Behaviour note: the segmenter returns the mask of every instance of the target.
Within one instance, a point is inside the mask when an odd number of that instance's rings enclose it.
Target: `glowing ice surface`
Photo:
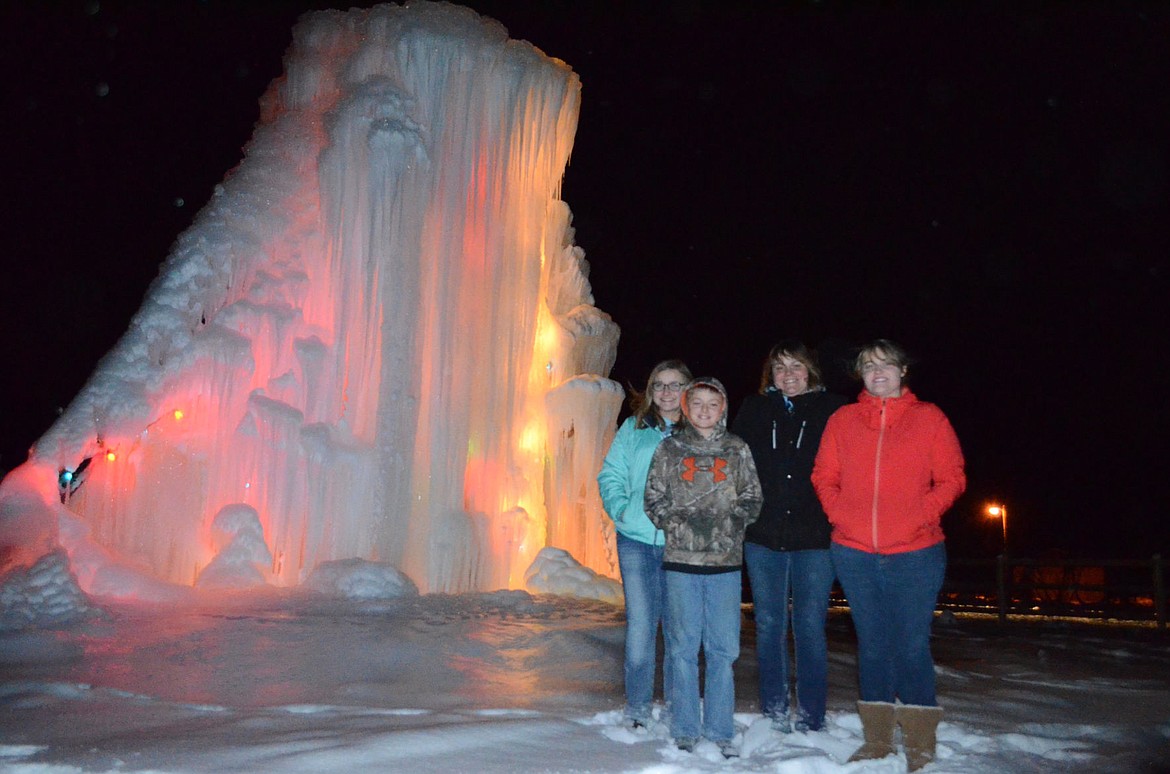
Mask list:
[[[558,198],[576,127],[581,85],[572,70],[465,8],[425,4],[315,13],[297,25],[283,75],[263,95],[260,122],[244,156],[168,257],[126,333],[57,423],[38,441],[24,470],[0,491],[0,502],[34,501],[38,512],[57,504],[58,473],[93,458],[65,505],[87,524],[93,541],[157,578],[190,586],[205,572],[232,578],[231,556],[252,562],[265,583],[297,585],[321,562],[358,558],[397,566],[425,592],[516,587],[539,550],[555,544],[598,573],[615,575],[613,547],[593,481],[623,395],[607,377],[615,357],[619,328],[593,305],[583,252],[573,242],[570,211]],[[263,533],[260,546],[218,538],[213,523],[219,513],[255,514]]]

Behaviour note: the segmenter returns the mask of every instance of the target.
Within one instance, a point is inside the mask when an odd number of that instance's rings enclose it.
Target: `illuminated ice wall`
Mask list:
[[[457,6],[414,4],[312,14],[297,25],[283,75],[261,99],[261,120],[241,162],[178,241],[125,335],[6,488],[5,499],[39,497],[46,506],[61,493],[98,545],[161,579],[190,586],[227,551],[249,552],[266,583],[300,584],[320,561],[357,557],[394,564],[427,592],[522,587],[524,571],[545,544],[567,549],[581,564],[615,576],[614,548],[593,482],[623,394],[607,377],[615,357],[619,328],[594,306],[583,253],[573,242],[569,208],[558,198],[577,123],[581,84],[568,66],[508,37],[503,27]],[[88,458],[80,487],[58,486],[58,472],[76,470]],[[74,557],[83,589],[95,583]]]

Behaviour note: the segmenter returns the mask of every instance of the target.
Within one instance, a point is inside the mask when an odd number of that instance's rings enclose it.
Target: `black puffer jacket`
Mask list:
[[[759,519],[747,529],[746,540],[776,550],[829,549],[831,526],[810,481],[811,473],[824,428],[830,415],[848,402],[840,396],[822,391],[809,392],[792,398],[794,409],[790,415],[783,397],[777,390],[763,395],[753,395],[745,399],[732,425],[732,432],[744,439],[750,447],[762,487],[764,502]]]

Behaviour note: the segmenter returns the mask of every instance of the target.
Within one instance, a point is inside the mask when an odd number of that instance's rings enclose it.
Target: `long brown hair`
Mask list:
[[[640,429],[647,427],[662,427],[663,419],[659,414],[652,400],[652,385],[660,373],[667,370],[676,370],[684,376],[684,383],[691,381],[693,375],[685,363],[677,359],[667,359],[656,364],[649,374],[644,391],[637,391],[631,386],[631,392],[629,404],[635,421],[635,428]]]

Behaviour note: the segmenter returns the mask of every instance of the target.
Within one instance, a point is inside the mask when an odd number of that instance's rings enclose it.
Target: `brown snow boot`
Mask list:
[[[936,750],[936,731],[943,714],[942,707],[932,706],[901,705],[897,707],[897,722],[902,727],[903,742],[907,759],[907,768],[909,772],[917,771],[935,759]]]
[[[862,724],[862,729],[865,741],[863,745],[849,758],[849,762],[883,758],[894,753],[894,732],[896,720],[896,707],[893,703],[858,701],[857,706]]]

